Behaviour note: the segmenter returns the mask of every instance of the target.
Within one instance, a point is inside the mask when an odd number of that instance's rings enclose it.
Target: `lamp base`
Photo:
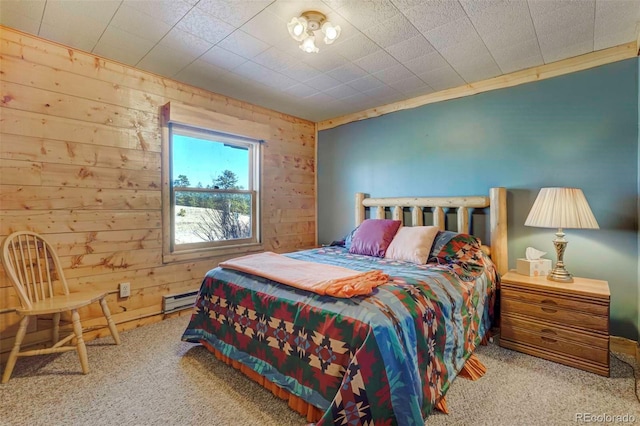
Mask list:
[[[563,267],[558,267],[557,265],[552,270],[547,277],[547,279],[553,281],[566,283],[570,283],[574,281],[572,275]]]
[[[572,276],[565,268],[563,259],[565,250],[568,242],[564,238],[565,235],[560,227],[556,233],[556,238],[553,242],[556,250],[557,258],[557,262],[555,266],[551,271],[547,277],[549,280],[558,282],[569,283],[573,282]]]

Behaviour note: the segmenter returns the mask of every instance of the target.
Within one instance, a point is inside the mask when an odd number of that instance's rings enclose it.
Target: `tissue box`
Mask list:
[[[548,275],[552,267],[552,263],[550,259],[545,259],[529,260],[520,258],[522,259],[517,259],[517,267],[516,269],[517,273],[528,276],[544,276]]]

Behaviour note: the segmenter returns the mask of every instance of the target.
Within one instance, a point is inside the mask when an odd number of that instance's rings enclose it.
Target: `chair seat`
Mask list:
[[[32,309],[26,309],[21,307],[16,310],[18,314],[27,315],[36,315],[62,312],[70,310],[77,309],[95,302],[109,294],[105,291],[84,291],[81,293],[71,293],[68,295],[60,295],[50,298],[32,303]]]

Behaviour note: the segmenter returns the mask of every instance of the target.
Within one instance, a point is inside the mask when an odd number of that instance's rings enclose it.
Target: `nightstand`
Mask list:
[[[501,277],[501,319],[500,342],[501,346],[609,377],[609,321],[610,293],[608,283],[604,281],[574,277],[574,283],[561,283],[549,280],[545,277],[529,277],[512,271]]]

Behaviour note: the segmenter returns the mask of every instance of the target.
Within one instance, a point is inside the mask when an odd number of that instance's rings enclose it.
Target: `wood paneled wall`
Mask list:
[[[72,291],[102,289],[110,291],[108,304],[120,330],[160,319],[162,295],[198,288],[204,274],[222,259],[214,258],[193,262],[163,264],[161,241],[161,151],[160,108],[170,100],[269,125],[273,131],[263,148],[262,189],[262,239],[266,250],[284,252],[316,244],[315,127],[313,123],[189,86],[0,26],[0,84],[2,90],[0,116],[0,241],[13,231],[26,229],[44,234],[55,245],[64,264]],[[19,318],[10,308],[20,305],[4,271],[0,269],[0,359],[4,360],[11,347]],[[27,342],[36,344],[50,338],[46,320],[30,326]],[[98,305],[81,313],[85,325],[101,324]],[[124,300],[117,297],[118,282],[131,282],[132,295]],[[98,330],[87,338],[100,335]]]

